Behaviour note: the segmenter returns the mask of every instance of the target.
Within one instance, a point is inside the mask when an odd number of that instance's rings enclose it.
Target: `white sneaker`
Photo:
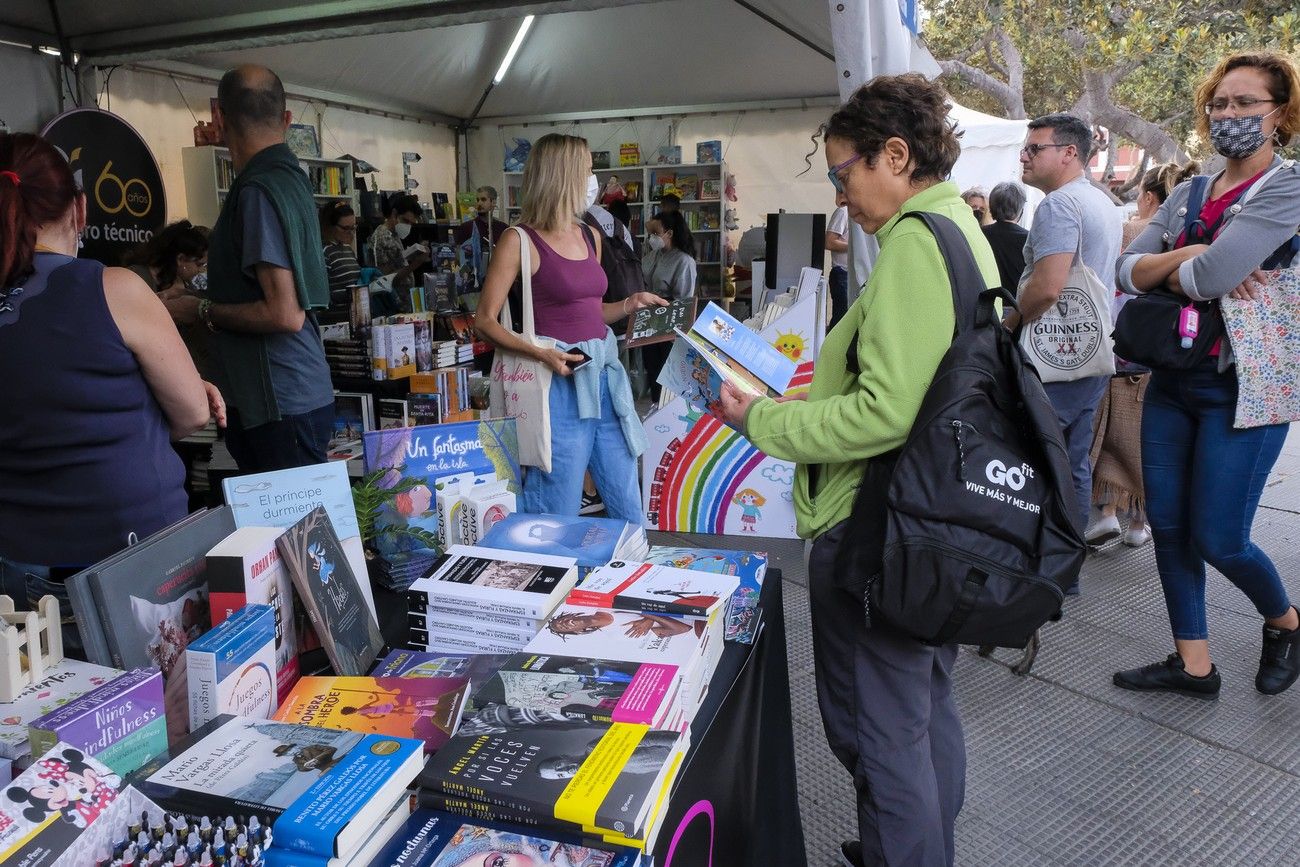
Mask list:
[[[1124,533],[1122,541],[1124,545],[1135,548],[1143,546],[1151,540],[1151,533],[1145,525],[1136,530],[1131,528]]]
[[[1090,545],[1096,547],[1112,541],[1121,535],[1121,527],[1117,516],[1111,515],[1100,519],[1088,528],[1085,534],[1085,541]]]

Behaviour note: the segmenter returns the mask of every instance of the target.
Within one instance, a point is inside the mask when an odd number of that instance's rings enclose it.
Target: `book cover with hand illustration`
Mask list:
[[[318,636],[335,671],[341,675],[362,675],[366,673],[384,645],[376,619],[369,608],[324,507],[318,506],[276,540],[276,544]]]
[[[613,561],[595,569],[578,588],[571,590],[567,598],[569,603],[627,610],[681,614],[706,617],[726,601],[739,585],[738,579],[727,575],[682,569],[671,566],[641,562]]]

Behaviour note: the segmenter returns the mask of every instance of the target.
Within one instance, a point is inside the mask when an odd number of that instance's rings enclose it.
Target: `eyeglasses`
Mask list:
[[[857,154],[849,159],[834,166],[827,173],[828,177],[836,192],[840,194],[844,193],[844,183],[839,174],[849,168],[863,158],[863,155]]]
[[[1027,144],[1020,149],[1020,154],[1029,156],[1032,159],[1044,150],[1048,148],[1060,148],[1073,146],[1070,144]]]
[[[1248,112],[1257,105],[1266,104],[1274,104],[1276,100],[1244,96],[1239,97],[1213,99],[1205,105],[1204,110],[1207,115],[1223,112],[1230,107],[1237,111]]]
[[[336,227],[340,230],[347,232],[354,232],[357,228],[355,224],[348,225],[339,223]]]

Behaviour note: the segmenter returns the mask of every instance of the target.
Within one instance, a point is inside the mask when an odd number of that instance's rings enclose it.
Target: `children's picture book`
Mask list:
[[[399,492],[381,507],[374,518],[380,532],[375,541],[376,550],[385,555],[418,550],[439,550],[438,533],[439,524],[434,498],[440,480],[453,475],[505,479],[514,493],[522,490],[518,442],[514,419],[487,419],[478,421],[423,426],[372,432],[364,437],[366,472],[384,470],[377,483],[382,488]],[[404,528],[409,531],[398,535],[389,528]]]
[[[611,155],[609,151],[592,151],[592,170],[607,169],[611,167]]]
[[[698,142],[696,146],[696,162],[701,164],[712,163],[718,163],[722,161],[722,144],[720,140],[709,140]]]
[[[453,601],[465,607],[466,611],[480,610],[522,617],[546,617],[577,582],[577,572],[575,559],[479,547],[455,545],[450,547],[433,572],[412,584],[408,594],[408,605],[417,611],[431,601]]]
[[[176,738],[188,730],[185,648],[210,628],[206,563],[207,552],[236,528],[231,508],[225,507],[195,512],[175,524],[69,578],[66,584],[90,660],[122,669],[155,666],[162,670],[165,686],[169,737]]]
[[[244,606],[222,623],[188,646],[186,651],[189,683],[189,713],[191,731],[218,715],[228,713],[254,718],[268,718],[276,708],[277,696],[274,611],[268,604]]]
[[[303,677],[276,712],[274,718],[279,721],[373,734],[412,738],[422,741],[427,752],[432,753],[445,744],[457,727],[468,696],[468,679],[461,677],[325,677]]]
[[[689,331],[677,330],[678,337],[657,380],[662,386],[680,395],[690,404],[720,418],[719,410],[723,382],[730,382],[742,391],[758,396],[778,396],[786,391],[797,367],[796,363],[714,303],[710,301]]]
[[[450,654],[399,649],[392,651],[378,663],[371,675],[380,678],[396,677],[411,678],[463,678],[468,681],[471,694],[476,689],[510,659],[510,655],[482,654]]]
[[[603,565],[616,558],[634,559],[647,549],[645,533],[639,526],[618,519],[578,516],[521,513],[517,512],[506,517],[491,529],[482,541],[482,547],[574,558],[581,569]]]
[[[12,702],[0,702],[0,759],[10,760],[19,758],[29,753],[29,723],[72,701],[82,695],[110,682],[122,674],[122,670],[66,658],[44,672],[40,678],[24,687]]]
[[[326,858],[350,858],[418,773],[424,758],[423,744],[416,740],[225,715],[219,716],[143,766],[131,778],[131,783],[165,810],[193,817],[258,816],[261,824],[271,823],[275,846]]]
[[[328,447],[330,451],[360,439],[365,431],[370,430],[374,427],[372,404],[373,399],[370,394],[357,392],[336,392],[333,430]]]
[[[646,819],[663,788],[670,786],[684,747],[684,738],[677,732],[624,723],[604,723],[495,705],[465,716],[457,735],[431,758],[420,776],[420,787],[559,822],[577,828],[635,838],[646,834]]]
[[[152,668],[142,668],[126,673],[32,721],[29,727],[32,753],[37,756],[47,753],[61,741],[97,759],[119,775],[129,774],[167,746],[167,735],[162,672]]]
[[[699,196],[700,200],[716,200],[720,199],[721,191],[721,183],[720,179],[714,178],[705,178],[700,181]],[[706,225],[702,224],[699,228],[703,229],[710,228],[717,228],[717,225]]]
[[[676,330],[685,327],[696,319],[697,299],[693,296],[672,301],[668,306],[645,307],[637,310],[628,319],[626,349],[662,342],[672,341],[677,337]]]
[[[734,576],[698,571],[642,562],[613,561],[588,575],[581,586],[571,591],[566,599],[567,603],[612,609],[690,615],[706,618],[727,601],[740,582]]]
[[[593,840],[574,834],[493,822],[485,823],[440,811],[421,809],[411,814],[375,860],[371,862],[371,867],[405,867],[410,864],[425,867],[457,867],[485,865],[489,867],[514,867],[518,865],[535,865],[549,867],[637,867],[641,857],[640,850]]]
[[[217,627],[236,611],[248,604],[268,605],[273,609],[275,628],[275,667],[278,698],[283,699],[299,676],[299,644],[293,602],[293,586],[275,542],[285,532],[280,527],[242,526],[207,553],[210,600],[213,626]]]
[[[665,725],[677,696],[681,678],[677,666],[546,654],[520,653],[512,656],[495,675],[473,693],[471,701],[474,708],[497,704],[608,722],[624,722],[660,726]]]
[[[47,865],[55,862],[51,855],[62,854],[75,843],[80,835],[101,817],[116,798],[122,785],[122,778],[105,764],[67,743],[59,742],[5,788],[0,801],[0,863],[19,865]]]
[[[639,144],[635,142],[627,142],[621,144],[619,150],[619,166],[635,166],[641,164],[641,157]]]
[[[655,162],[662,165],[674,165],[681,164],[682,160],[682,150],[680,145],[666,145],[658,147]]]
[[[698,199],[699,185],[699,177],[695,174],[687,174],[679,173],[676,178],[675,184],[676,192],[680,199],[684,201],[693,201]]]
[[[367,672],[384,645],[373,611],[366,606],[358,580],[345,556],[328,514],[323,506],[317,506],[276,541],[279,551],[311,622],[335,671],[343,675],[361,675]]]
[[[735,576],[740,584],[730,598],[726,614],[725,640],[751,644],[756,636],[761,618],[759,599],[769,560],[764,553],[736,550],[654,546],[644,558],[646,562],[661,564],[683,569]]]
[[[342,544],[354,576],[367,577],[366,561],[347,466],[338,461],[229,478],[222,481],[223,494],[233,513],[236,526],[270,526],[288,529],[318,506],[324,506],[334,530]],[[369,580],[362,580],[360,589],[372,614],[375,608]]]

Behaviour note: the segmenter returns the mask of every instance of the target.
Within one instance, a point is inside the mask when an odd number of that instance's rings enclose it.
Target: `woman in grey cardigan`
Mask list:
[[[693,238],[680,211],[659,212],[647,222],[646,242],[642,260],[642,266],[646,289],[670,300],[694,297],[696,287],[696,252]],[[657,403],[661,390],[657,378],[671,348],[671,343],[659,343],[642,347],[642,357],[653,398]]]
[[[1220,691],[1220,675],[1210,660],[1205,612],[1205,563],[1211,564],[1249,597],[1264,620],[1262,657],[1254,686],[1265,695],[1288,689],[1300,675],[1300,619],[1270,558],[1251,541],[1251,526],[1263,487],[1286,439],[1288,424],[1243,429],[1233,428],[1237,391],[1237,375],[1226,335],[1203,362],[1189,370],[1155,370],[1146,393],[1142,429],[1143,478],[1158,567],[1177,651],[1164,661],[1114,674],[1114,684],[1125,689],[1169,691],[1212,700]],[[1195,92],[1197,126],[1226,160],[1226,168],[1210,180],[1197,220],[1184,232],[1192,182],[1177,187],[1142,233],[1121,255],[1116,277],[1121,289],[1135,294],[1163,287],[1199,302],[1229,296],[1244,300],[1259,298],[1265,269],[1289,266],[1300,216],[1300,167],[1274,154],[1300,132],[1300,74],[1288,58],[1270,54],[1246,54],[1225,58]],[[1217,303],[1207,316],[1221,317]]]

